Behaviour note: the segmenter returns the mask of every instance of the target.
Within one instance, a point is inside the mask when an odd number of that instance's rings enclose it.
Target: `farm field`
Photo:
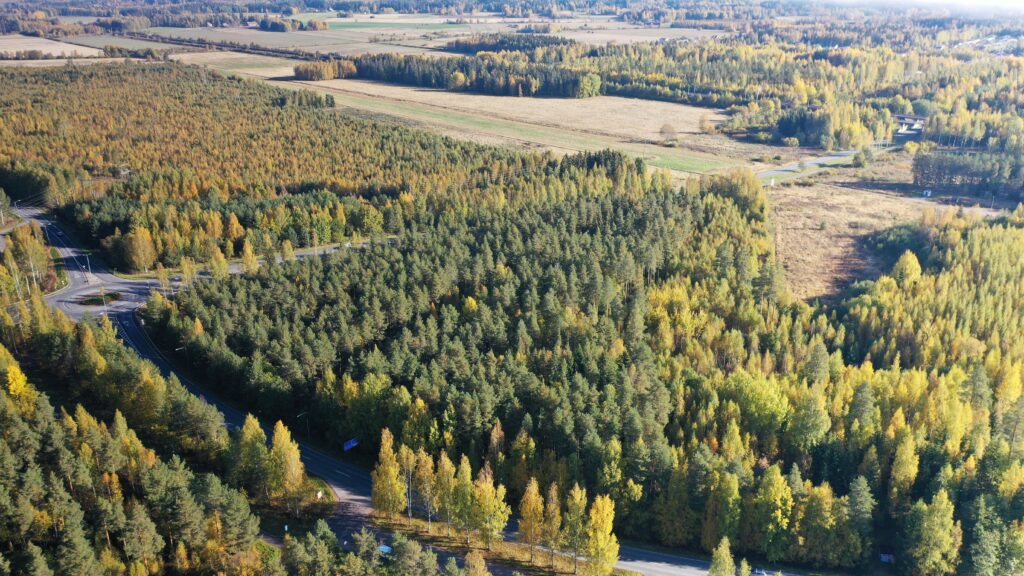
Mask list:
[[[529,24],[552,24],[556,27],[552,34],[595,45],[611,43],[629,43],[688,38],[697,39],[721,35],[721,31],[684,28],[657,28],[636,26],[600,16],[589,16],[551,20],[538,18],[506,18],[493,14],[477,14],[462,16],[440,16],[417,14],[357,14],[343,18],[336,17],[333,12],[309,12],[296,15],[293,19],[301,21],[318,20],[326,23],[330,29],[317,31],[268,32],[251,27],[191,28],[153,27],[144,32],[167,37],[248,44],[252,43],[269,48],[285,48],[316,52],[332,52],[341,54],[378,53],[386,52],[443,54],[437,51],[453,40],[483,33],[509,33]]]
[[[535,124],[570,129],[611,136],[632,142],[656,142],[661,140],[660,131],[667,123],[681,136],[698,134],[701,118],[715,125],[725,119],[721,111],[657,101],[605,96],[582,99],[554,98],[520,98],[417,88],[356,79],[338,79],[317,83],[344,91],[391,99],[407,101]]]
[[[70,61],[76,65],[91,65],[117,63],[122,63],[127,60],[140,61],[138,60],[123,58],[77,58],[55,58],[36,60],[4,60],[0,59],[0,67],[13,67],[40,68],[64,66]]]
[[[66,41],[71,44],[75,44],[83,46],[102,49],[107,46],[111,46],[128,49],[146,49],[151,48],[155,50],[173,48],[181,48],[173,44],[168,44],[125,37],[105,34],[101,35],[94,35],[84,34],[82,35],[68,37]]]
[[[237,52],[217,51],[219,52],[197,52],[172,55],[171,59],[191,64],[206,66],[216,70],[265,78],[289,77],[293,76],[294,62],[286,59],[246,54]]]
[[[0,54],[13,55],[18,52],[38,51],[49,56],[58,56],[96,57],[104,55],[101,49],[87,47],[36,37],[32,37],[21,35],[1,35],[0,40]]]
[[[285,87],[304,88],[331,94],[339,106],[394,118],[457,138],[492,144],[502,144],[523,148],[551,150],[562,153],[613,148],[643,157],[652,165],[686,173],[701,173],[748,163],[749,158],[727,156],[679,147],[673,148],[647,143],[658,138],[658,130],[671,118],[680,134],[695,132],[701,115],[717,118],[713,111],[666,103],[609,97],[580,100],[507,98],[429,90],[356,80],[309,82],[279,79],[291,73],[292,60],[224,52],[177,54],[175,60],[203,65],[226,72],[255,76]]]
[[[267,48],[296,49],[311,52],[333,52],[341,54],[379,53],[384,52],[413,53],[424,53],[431,52],[429,48],[412,44],[401,43],[402,38],[378,38],[390,30],[379,29],[276,32],[269,32],[246,27],[204,28],[169,28],[155,27],[144,30],[146,33],[159,35],[164,37],[245,44],[256,44]],[[418,31],[415,36],[422,36],[422,31]]]

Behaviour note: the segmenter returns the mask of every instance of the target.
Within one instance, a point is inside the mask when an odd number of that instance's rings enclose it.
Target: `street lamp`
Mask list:
[[[310,428],[308,414],[308,410],[297,415],[295,419],[305,418],[306,425],[307,429],[307,440],[311,439],[310,432]]]

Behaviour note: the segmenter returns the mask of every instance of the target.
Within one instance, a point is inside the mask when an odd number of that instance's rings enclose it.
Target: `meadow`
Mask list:
[[[1,35],[0,40],[0,55],[12,56],[18,52],[38,51],[50,57],[74,56],[81,57],[95,57],[104,55],[102,50],[42,38],[19,35]]]

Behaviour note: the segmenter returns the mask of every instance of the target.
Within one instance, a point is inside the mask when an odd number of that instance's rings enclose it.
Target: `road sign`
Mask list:
[[[347,441],[343,444],[343,449],[345,452],[349,451],[357,446],[358,446],[358,440],[354,438]]]

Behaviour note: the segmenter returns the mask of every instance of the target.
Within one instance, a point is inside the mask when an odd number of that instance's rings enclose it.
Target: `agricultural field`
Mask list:
[[[217,70],[243,75],[247,75],[265,78],[291,77],[293,74],[294,62],[286,59],[223,51],[216,52],[197,52],[172,55],[171,59],[186,63],[204,66]]]
[[[133,59],[121,58],[79,58],[54,58],[35,60],[6,60],[0,59],[0,67],[42,68],[64,66],[69,62],[75,65],[95,65],[102,64],[121,63]]]
[[[71,44],[75,44],[93,48],[102,49],[107,46],[112,46],[132,50],[143,50],[151,48],[155,50],[168,49],[172,48],[181,49],[176,45],[106,34],[100,35],[83,34],[81,35],[68,37],[66,41]]]
[[[304,22],[314,20],[325,22],[330,29],[316,31],[267,32],[254,27],[221,27],[187,28],[153,27],[144,32],[166,37],[260,45],[269,48],[283,48],[325,53],[330,52],[347,55],[367,53],[422,53],[442,55],[444,46],[453,40],[485,33],[510,33],[530,24],[550,24],[554,26],[552,34],[595,45],[617,44],[682,39],[701,39],[722,35],[721,31],[680,28],[664,28],[635,26],[602,16],[586,16],[552,20],[537,18],[506,18],[493,14],[479,14],[451,17],[420,14],[358,14],[339,19],[333,12],[309,12],[296,15],[290,19]]]
[[[397,52],[402,53],[426,53],[431,51],[428,47],[401,43],[402,38],[393,33],[394,29],[344,29],[317,31],[272,32],[246,27],[200,28],[167,28],[155,27],[144,30],[146,33],[173,38],[260,45],[267,48],[288,49],[296,49],[311,52],[330,52],[348,55],[367,53]],[[424,32],[418,31],[415,36],[422,36]],[[386,34],[390,34],[393,38],[382,38]]]
[[[678,136],[686,136],[699,133],[701,118],[713,126],[725,119],[721,111],[649,100],[603,96],[586,99],[551,98],[520,98],[416,88],[357,79],[338,79],[319,83],[339,90],[394,100],[405,101],[533,124],[575,130],[614,137],[627,142],[658,142],[662,140],[661,129],[666,126],[671,127]]]
[[[97,57],[103,55],[102,50],[43,38],[20,35],[1,35],[0,40],[0,55],[12,56],[19,52],[38,51],[50,57],[62,57],[66,56],[85,57]]]

